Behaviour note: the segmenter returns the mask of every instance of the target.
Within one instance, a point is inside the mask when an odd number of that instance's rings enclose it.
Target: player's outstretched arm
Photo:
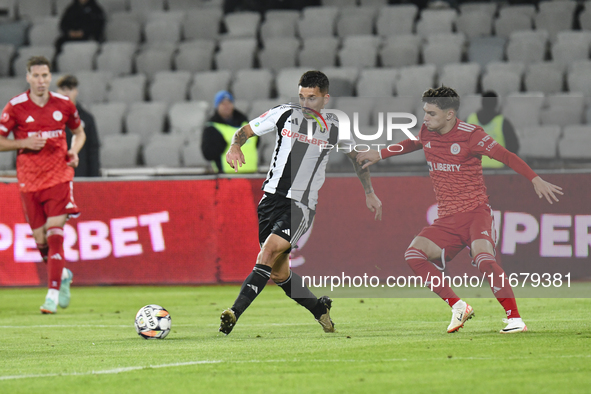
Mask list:
[[[248,123],[246,125],[237,130],[232,139],[232,142],[228,151],[226,154],[226,160],[229,165],[238,173],[238,168],[245,164],[245,159],[243,154],[241,150],[241,147],[247,140],[255,135],[252,129]]]
[[[376,196],[372,186],[370,172],[367,168],[360,165],[358,161],[358,157],[359,153],[353,151],[347,155],[352,162],[357,175],[359,178],[364,188],[366,196],[366,204],[369,210],[375,213],[375,220],[381,220],[382,216],[382,204],[378,197]]]
[[[531,180],[534,187],[536,194],[541,198],[545,197],[550,204],[554,204],[552,200],[559,202],[559,200],[556,195],[557,194],[564,195],[562,188],[556,185],[549,183],[538,176]]]

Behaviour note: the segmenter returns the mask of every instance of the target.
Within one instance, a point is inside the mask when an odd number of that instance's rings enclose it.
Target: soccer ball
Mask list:
[[[151,304],[143,307],[137,312],[135,320],[135,327],[138,334],[145,339],[164,339],[170,331],[171,327],[171,319],[170,315],[166,309],[159,305]]]

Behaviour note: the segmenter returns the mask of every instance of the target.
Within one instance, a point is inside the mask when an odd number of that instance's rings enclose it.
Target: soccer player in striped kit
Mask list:
[[[500,333],[512,333],[528,331],[519,313],[513,291],[508,282],[504,271],[497,263],[494,256],[495,236],[494,223],[482,172],[481,157],[487,156],[503,163],[532,182],[535,191],[541,199],[545,197],[549,202],[558,201],[557,194],[562,194],[561,188],[543,180],[520,158],[500,145],[479,126],[460,121],[457,117],[461,99],[454,89],[443,86],[425,91],[423,97],[424,120],[417,140],[408,139],[399,143],[404,147],[400,152],[391,152],[386,148],[380,151],[372,150],[357,155],[357,161],[361,163],[367,160],[363,168],[389,157],[412,152],[420,149],[424,150],[438,205],[438,217],[431,226],[425,227],[412,241],[405,254],[405,259],[415,274],[421,276],[425,285],[430,286],[430,277],[441,276],[439,271],[465,247],[470,247],[472,261],[483,274],[493,276],[492,291],[507,313],[506,326]],[[457,332],[474,313],[472,307],[460,299],[448,285],[444,283],[432,290],[452,307],[452,318],[447,333]]]

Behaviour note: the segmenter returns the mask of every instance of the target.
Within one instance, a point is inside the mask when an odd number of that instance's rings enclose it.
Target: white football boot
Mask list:
[[[516,333],[525,332],[528,330],[526,325],[521,318],[513,318],[509,319],[503,319],[503,322],[507,324],[507,326],[503,329],[499,331],[499,332],[503,334]]]
[[[447,329],[447,333],[452,333],[457,331],[464,326],[465,322],[470,319],[474,316],[474,312],[472,307],[463,301],[461,300],[452,305],[452,318],[450,324]]]

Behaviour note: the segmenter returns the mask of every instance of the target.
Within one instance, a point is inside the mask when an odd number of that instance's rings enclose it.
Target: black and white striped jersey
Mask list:
[[[346,153],[350,151],[355,143],[353,140],[339,140],[338,131],[338,119],[330,113],[324,116],[328,129],[324,125],[321,119],[322,128],[314,119],[306,119],[300,109],[290,104],[284,104],[273,108],[248,123],[256,135],[260,136],[271,132],[275,133],[276,141],[271,164],[262,188],[266,192],[273,194],[277,193],[307,205],[311,209],[315,209],[317,202],[318,192],[325,180],[325,174],[328,157],[331,148],[338,145]],[[308,122],[312,122],[313,132],[312,139],[308,139]]]

